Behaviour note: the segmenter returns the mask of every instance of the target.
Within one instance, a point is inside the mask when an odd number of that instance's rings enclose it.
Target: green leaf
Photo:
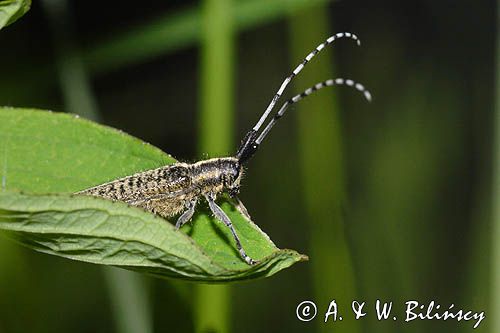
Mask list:
[[[0,108],[0,229],[23,244],[35,250],[72,259],[101,264],[112,265],[164,277],[171,277],[198,281],[215,282],[240,280],[269,276],[307,257],[292,250],[280,250],[272,242],[255,224],[245,218],[228,202],[223,202],[221,206],[231,219],[248,254],[261,262],[257,265],[249,266],[240,258],[229,230],[221,223],[212,218],[205,206],[200,205],[191,225],[176,231],[172,224],[152,214],[120,202],[114,202],[92,197],[71,195],[76,191],[130,174],[176,162],[173,158],[152,146],[115,129],[99,125],[72,115],[22,109]]]
[[[0,30],[4,27],[13,23],[27,12],[30,8],[31,4],[31,0],[2,0],[0,3]]]

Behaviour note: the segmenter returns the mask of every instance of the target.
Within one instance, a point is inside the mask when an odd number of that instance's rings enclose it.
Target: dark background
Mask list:
[[[302,129],[314,112],[306,100],[281,120],[249,165],[240,196],[256,222],[279,247],[295,249],[312,257],[268,279],[231,284],[228,322],[231,332],[300,332],[326,329],[339,332],[470,332],[475,321],[403,321],[404,301],[415,300],[427,305],[432,299],[446,308],[453,302],[456,309],[486,311],[486,318],[476,332],[492,332],[499,310],[494,304],[497,264],[492,255],[500,236],[495,234],[495,153],[495,75],[496,3],[490,1],[337,1],[292,10],[234,32],[234,123],[232,149],[263,112],[282,80],[307,53],[328,36],[339,31],[355,32],[363,42],[360,48],[350,41],[340,41],[317,56],[329,70],[308,66],[287,97],[331,76],[356,78],[372,91],[373,103],[366,103],[357,91],[343,87],[317,93],[328,100],[324,110],[335,103],[342,172],[318,173],[323,185],[343,188],[338,198],[328,197],[339,209],[331,223],[340,226],[335,236],[325,231],[313,253],[321,249],[321,258],[309,252],[315,241],[316,209],[306,202],[323,202],[324,191],[303,184],[315,174],[304,170],[320,169],[332,155],[317,141],[317,155],[304,161]],[[96,113],[84,115],[143,139],[186,162],[200,159],[198,111],[200,107],[200,39],[179,41],[161,50],[162,40],[155,41],[159,50],[141,38],[126,51],[101,51],[107,46],[156,21],[168,24],[188,11],[202,11],[203,4],[195,1],[137,2],[72,1],[65,10],[36,2],[25,16],[0,32],[0,105],[76,112],[67,98],[67,81],[61,78],[61,63],[75,56],[80,57]],[[120,332],[120,315],[101,267],[35,253],[2,238],[0,242],[0,332]],[[197,328],[196,291],[195,285],[138,276],[150,309],[147,315],[155,332],[189,332]],[[367,301],[368,316],[357,322],[322,323],[325,304],[333,299],[349,304],[354,299]],[[321,309],[315,321],[303,324],[295,316],[296,305],[307,299],[316,300]],[[394,302],[399,321],[378,322],[372,310],[376,299]],[[328,26],[322,35],[298,44],[297,24],[305,35],[315,27],[315,12],[327,18]],[[343,254],[347,266],[340,264],[336,250],[339,237],[346,245]],[[321,270],[334,272],[323,290]],[[335,279],[335,273],[351,271],[351,279]],[[306,81],[308,70],[320,76]],[[350,290],[347,297],[336,290]],[[329,223],[328,213],[320,223]],[[263,17],[268,8],[262,6]]]

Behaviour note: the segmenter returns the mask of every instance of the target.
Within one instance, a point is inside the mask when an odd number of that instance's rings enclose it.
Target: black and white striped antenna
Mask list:
[[[338,85],[345,85],[355,87],[358,91],[362,92],[367,100],[371,102],[371,94],[363,85],[352,80],[348,79],[336,78],[338,79],[330,79],[319,83],[307,89],[302,93],[297,95],[286,101],[264,129],[255,141],[255,144],[260,145],[260,144],[278,120],[278,119],[282,117],[290,105],[298,102],[311,94],[316,91],[326,87]]]
[[[260,144],[275,124],[279,118],[281,118],[289,106],[308,96],[314,92],[325,87],[337,85],[346,85],[354,88],[363,93],[367,100],[371,102],[371,93],[361,84],[349,79],[344,79],[340,78],[327,80],[317,84],[309,88],[302,93],[286,101],[260,134],[258,135],[259,130],[268,117],[285,90],[287,86],[295,76],[299,74],[305,66],[309,63],[312,58],[327,46],[331,44],[336,40],[342,38],[349,38],[355,41],[358,45],[362,44],[355,34],[347,32],[342,32],[331,36],[324,42],[319,45],[304,58],[304,59],[282,83],[280,87],[263,114],[253,128],[245,136],[236,154],[236,156],[241,163],[245,163],[255,152]]]

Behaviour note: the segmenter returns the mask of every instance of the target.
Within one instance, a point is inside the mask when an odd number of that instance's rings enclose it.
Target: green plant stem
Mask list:
[[[207,153],[213,156],[223,156],[229,153],[232,147],[233,103],[233,64],[234,60],[233,11],[231,0],[205,0],[203,11],[203,28],[201,58],[201,108],[199,118],[199,149],[201,155]],[[207,285],[199,284],[196,291],[195,316],[195,332],[230,332],[230,290],[228,285]]]
[[[56,51],[56,61],[66,110],[92,120],[99,121],[100,117],[85,66],[79,51],[74,41],[74,37],[67,0],[44,0],[42,3],[50,24]],[[135,332],[152,332],[151,316],[147,306],[148,302],[147,295],[144,290],[143,278],[132,272],[118,271],[114,268],[104,267],[103,271],[107,280],[118,332],[124,333]]]
[[[140,274],[135,273],[112,267],[104,267],[103,271],[105,276],[112,305],[112,310],[116,319],[117,331],[123,333],[148,332],[153,332],[152,325],[151,311],[148,297],[149,289],[145,281]]]
[[[230,295],[231,291],[229,285],[214,285],[198,284],[196,288],[195,317],[195,332],[202,333],[217,333],[230,332],[230,319],[231,315],[230,306]]]
[[[204,33],[202,42],[201,57],[201,111],[199,115],[199,145],[200,155],[207,154],[218,156],[223,156],[229,154],[232,147],[233,129],[233,112],[232,108],[233,102],[233,70],[234,64],[233,26],[231,18],[232,11],[231,0],[205,0]]]
[[[349,308],[355,292],[354,277],[351,256],[347,244],[341,212],[341,206],[343,198],[343,180],[341,138],[338,104],[332,90],[319,92],[315,97],[303,102],[297,106],[299,142],[299,153],[306,215],[309,222],[310,236],[310,261],[315,298],[319,308],[326,309],[331,297],[336,299],[340,309]],[[326,6],[317,6],[290,17],[290,36],[292,51],[292,59],[301,59],[318,43],[333,33],[329,28],[327,10]],[[333,70],[328,60],[331,59],[332,50],[325,50],[325,54],[318,57],[296,79],[294,83],[296,93],[315,83],[332,77]],[[343,319],[342,332],[358,332],[360,329],[358,321]],[[330,331],[330,327],[320,320],[318,326],[320,331]]]

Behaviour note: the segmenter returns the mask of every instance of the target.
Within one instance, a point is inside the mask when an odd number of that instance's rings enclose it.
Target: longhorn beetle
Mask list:
[[[190,164],[186,163],[177,163],[141,172],[81,191],[76,194],[90,195],[128,203],[163,217],[168,218],[179,215],[175,227],[179,229],[192,218],[198,201],[203,197],[207,201],[214,216],[229,228],[234,238],[238,250],[241,256],[247,264],[252,265],[258,263],[247,255],[234,228],[230,219],[215,201],[218,195],[226,192],[234,199],[240,212],[249,218],[248,212],[237,196],[245,164],[255,153],[262,142],[276,123],[285,113],[288,107],[316,91],[325,87],[337,85],[345,85],[353,87],[364,94],[365,98],[370,102],[371,94],[362,85],[351,80],[338,78],[324,81],[309,88],[285,102],[263,130],[259,132],[260,128],[268,117],[289,83],[305,66],[315,55],[337,39],[346,37],[355,41],[360,46],[360,40],[353,33],[346,32],[335,34],[319,45],[311,52],[307,56],[283,82],[267,108],[253,128],[243,138],[235,156],[209,159]]]

